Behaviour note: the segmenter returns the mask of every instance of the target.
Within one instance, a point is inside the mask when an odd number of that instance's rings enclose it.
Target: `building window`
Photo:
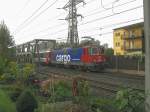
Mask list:
[[[117,46],[117,41],[116,43],[116,48]]]
[[[120,43],[118,42],[116,42],[116,47],[119,47],[120,45]]]
[[[135,37],[134,32],[135,34],[135,30],[133,30],[129,32],[129,36],[130,38],[134,38]]]
[[[115,33],[115,36],[120,36],[120,33]]]
[[[121,48],[122,51],[124,49],[122,45]]]
[[[121,54],[117,52],[116,55],[121,55]]]
[[[123,35],[121,35],[121,41],[123,39]]]
[[[124,36],[126,36],[126,32],[124,32]]]

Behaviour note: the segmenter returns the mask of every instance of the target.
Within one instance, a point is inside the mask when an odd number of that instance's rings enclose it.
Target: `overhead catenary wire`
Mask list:
[[[42,14],[55,4],[58,0],[56,0],[46,8],[43,10],[30,21],[29,21],[27,25],[26,23],[26,26],[22,27],[19,31],[21,31],[21,29],[25,29],[23,28],[27,27],[28,24],[32,23],[35,19],[36,19]]]
[[[114,6],[116,7],[112,7],[102,10],[89,14],[89,13],[83,17],[91,16],[99,13],[101,13],[109,10],[113,10],[111,9],[115,8],[129,4],[138,0],[132,0],[127,2]]]
[[[110,32],[98,33],[90,35],[88,35],[89,36],[97,36],[95,35],[99,36],[106,35],[113,33],[111,30]],[[83,33],[83,36],[87,36],[87,35],[84,35]]]
[[[128,21],[116,23],[102,26],[99,27],[101,30],[106,28],[113,27],[114,26],[123,24],[132,22],[140,20],[141,20],[145,19],[141,17],[141,18],[129,20]]]
[[[46,1],[41,4],[43,5],[39,5],[41,6],[35,10],[31,15],[32,16],[30,16],[23,21],[16,29],[15,32],[23,25],[28,21],[41,9],[49,0],[46,0]]]
[[[51,26],[42,30],[41,30],[38,32],[32,34],[30,35],[35,35],[49,30],[52,29],[56,28],[54,27],[64,26],[65,24],[66,23],[62,23],[54,26]]]
[[[101,27],[94,27],[98,29],[96,30],[100,30],[104,29],[115,26],[119,25],[124,24],[131,22],[138,21],[139,20],[143,20],[145,18],[137,18],[139,19],[135,19],[126,21],[113,24],[105,25]],[[115,29],[117,27],[113,28]],[[104,34],[105,34],[105,33],[101,33]],[[86,30],[86,29],[85,28],[85,30]],[[83,31],[83,30],[82,29],[82,31]],[[106,34],[107,34],[108,33],[106,33]],[[100,33],[100,35],[101,35],[101,34]],[[89,34],[89,36],[90,36],[90,35]]]
[[[105,25],[98,27],[89,28],[83,29],[79,29],[81,30],[78,32],[87,31],[96,30],[94,31],[98,30],[102,30],[107,28],[111,28],[114,27],[113,30],[115,27],[116,26],[129,23],[131,22],[140,21],[138,20],[143,20],[143,18],[136,18],[138,19],[127,20],[129,21],[124,21],[112,24]]]
[[[105,9],[106,10],[110,8],[106,8],[103,4],[103,0],[101,0],[101,7]],[[119,1],[120,0],[115,0],[115,1],[110,4],[112,4]]]
[[[48,19],[48,21],[52,21],[54,19],[58,18],[62,15],[64,15],[64,13],[60,13],[60,14],[52,18]],[[92,2],[97,0],[90,0],[90,1],[85,4],[88,4]],[[79,7],[81,7],[80,5]],[[19,33],[18,31],[17,33]]]
[[[103,19],[104,19],[117,15],[130,11],[137,9],[142,7],[144,5],[140,5],[142,6],[139,6],[126,10],[113,14],[99,18],[89,21],[85,23],[79,24],[78,26],[84,25],[90,23],[91,23],[102,20]],[[47,36],[57,34],[59,33],[67,30],[67,28],[63,29],[62,29],[56,32],[49,34],[44,35],[42,36]]]
[[[55,32],[55,34],[59,33],[68,29],[61,29],[63,30],[59,30],[58,32]],[[121,12],[119,12],[120,14],[131,10],[132,9],[129,9]],[[118,13],[116,14],[112,14],[112,16],[117,15],[118,15]],[[106,18],[111,17],[110,15],[108,16],[106,16]],[[46,35],[48,36],[49,35],[50,37],[51,34]],[[133,10],[135,9],[133,8],[132,8]],[[87,22],[86,24],[88,24]],[[82,25],[81,24],[81,26],[82,26]],[[54,36],[54,33],[53,34]]]
[[[117,15],[127,12],[137,9],[142,8],[144,6],[142,5],[129,9],[125,10],[114,14],[110,14],[110,15],[98,18],[91,20],[81,24],[78,25],[81,26],[79,25],[84,25],[90,23],[91,23],[102,20],[103,19],[111,17]]]
[[[137,18],[139,19],[135,19],[122,22],[112,24],[106,25],[99,27],[95,27],[99,30],[101,27],[102,29],[106,28],[118,25],[125,24],[130,22],[139,21],[137,20],[142,20],[144,18]],[[45,35],[42,36],[46,37],[44,36],[50,36],[51,34],[51,36],[55,34],[56,35],[57,35],[62,32],[65,31],[67,31],[67,29],[62,29],[58,31],[57,32]],[[83,31],[87,29],[82,29],[84,30],[80,30]],[[90,35],[89,34],[89,36],[90,36]]]
[[[100,27],[94,27],[98,29],[101,28],[104,29],[104,28],[112,27],[112,26],[121,25],[121,24],[129,23],[129,22],[134,22],[134,21],[143,20],[143,18],[138,18],[138,19],[128,20],[129,21],[119,22],[119,23],[109,24],[109,25],[105,25]],[[96,34],[88,35],[88,36],[96,36],[96,35],[103,36],[103,35],[107,35],[113,33],[111,30],[110,32],[105,32],[105,33],[96,33]],[[59,30],[59,32],[57,31],[57,34],[59,34],[60,32],[67,30],[67,29],[62,29],[62,30]],[[80,34],[84,36],[87,36],[87,35],[84,34]],[[49,34],[48,35],[44,35],[44,36],[50,36]],[[86,29],[83,29],[82,31],[86,30]],[[60,36],[62,36],[61,34]],[[40,37],[39,35],[38,37]],[[58,39],[58,38],[55,38]],[[66,40],[66,39],[63,39]],[[56,32],[55,32],[56,33]],[[51,35],[52,36],[52,35]]]
[[[120,0],[117,0],[113,2],[112,5],[112,13],[115,14],[114,9],[115,2],[116,3]]]
[[[83,34],[83,38],[85,36],[99,36],[111,34],[113,33],[111,30],[110,32],[98,33],[90,35],[87,35]],[[55,38],[58,40],[66,40],[68,39],[62,38]]]
[[[60,18],[61,15],[64,15],[64,11],[63,13],[59,13],[61,14],[54,16],[56,17],[50,18],[49,17],[48,21],[51,21],[55,19]],[[86,3],[86,5],[94,1],[97,1],[95,0],[90,0],[90,1]],[[80,5],[79,7],[81,7]]]
[[[118,7],[129,4],[130,3],[135,1],[137,0],[131,0],[133,1],[126,2],[122,4],[121,4],[114,7]],[[86,17],[99,13],[105,12],[106,10],[103,10],[101,11],[87,15],[84,17]],[[52,27],[49,27],[45,29],[45,31],[43,30],[40,31],[36,33],[33,34],[36,34],[41,33],[41,31],[44,32],[48,30],[48,29],[52,28]],[[57,26],[53,26],[53,28],[55,28],[59,25],[55,25]],[[113,8],[111,8],[107,9],[107,10],[111,10]],[[65,24],[60,24],[61,26]],[[116,14],[116,13],[115,12],[115,14]],[[31,35],[32,35],[32,34],[31,33]]]
[[[32,0],[27,0],[22,8],[18,13],[17,16],[21,14],[25,9],[31,1]]]
[[[28,24],[30,23],[38,17],[47,10],[57,2],[59,0],[55,0],[52,4],[41,12],[31,20]],[[60,13],[62,14],[58,15],[59,16],[65,13]],[[22,28],[22,29],[26,27],[27,25]],[[92,0],[89,2],[88,3],[92,2]],[[51,20],[51,19],[50,18],[50,20]],[[17,33],[18,33],[18,32],[17,31]]]

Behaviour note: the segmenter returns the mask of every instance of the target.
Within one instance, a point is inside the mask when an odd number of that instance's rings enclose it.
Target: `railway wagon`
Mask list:
[[[77,67],[83,69],[87,69],[96,71],[99,70],[104,69],[106,61],[106,57],[103,54],[103,50],[102,48],[94,47],[84,47],[80,48],[67,48],[59,50],[54,50],[52,51],[49,59],[48,59],[51,64],[58,65],[68,66]]]
[[[40,63],[42,65],[46,65],[50,64],[50,58],[51,56],[50,55],[51,51],[49,50],[47,51],[42,51],[38,53],[40,54],[36,53],[35,53],[34,57],[34,61],[37,63]]]

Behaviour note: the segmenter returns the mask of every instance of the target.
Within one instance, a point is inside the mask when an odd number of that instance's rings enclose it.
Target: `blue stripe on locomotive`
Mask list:
[[[83,49],[81,48],[75,48],[71,49],[71,61],[74,62],[79,62],[81,59],[81,57],[83,53]]]
[[[65,49],[59,50],[54,50],[52,54],[54,54],[52,56],[52,60],[58,63],[69,63],[74,62],[72,63],[80,62],[82,54],[83,54],[83,49],[81,48],[69,48]]]

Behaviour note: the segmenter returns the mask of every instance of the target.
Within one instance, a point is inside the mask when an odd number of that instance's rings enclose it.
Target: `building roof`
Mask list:
[[[125,26],[113,29],[113,30],[124,29],[128,29],[138,27],[144,27],[144,22],[139,22],[141,23],[137,23]]]

